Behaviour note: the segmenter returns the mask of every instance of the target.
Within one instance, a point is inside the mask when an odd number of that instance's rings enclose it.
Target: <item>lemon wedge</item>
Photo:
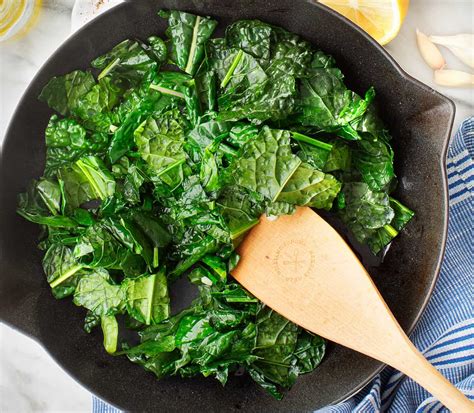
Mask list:
[[[319,2],[329,7],[338,12],[359,26],[364,30],[382,45],[386,44],[396,37],[408,10],[409,0],[319,0]]]

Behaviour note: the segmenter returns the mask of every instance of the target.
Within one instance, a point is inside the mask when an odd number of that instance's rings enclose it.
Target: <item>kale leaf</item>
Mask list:
[[[238,157],[232,166],[235,183],[251,191],[257,192],[270,201],[275,201],[290,178],[295,172],[301,163],[300,159],[292,153],[290,146],[290,133],[282,130],[273,130],[265,126],[255,138],[247,143],[243,146]]]
[[[171,41],[172,47],[171,54],[173,62],[174,60],[179,68],[189,74],[193,75],[196,71],[203,58],[205,45],[217,25],[217,21],[212,19],[191,14],[175,10],[169,11],[160,11],[160,16],[168,19],[169,26],[166,32]]]

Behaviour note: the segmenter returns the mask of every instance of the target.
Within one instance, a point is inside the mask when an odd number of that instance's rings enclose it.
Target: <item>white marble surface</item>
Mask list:
[[[0,412],[88,412],[91,408],[90,394],[66,374],[37,343],[6,326],[0,324]],[[0,44],[0,141],[2,140],[9,120],[17,103],[31,79],[42,64],[70,33],[71,25],[71,13],[75,0],[43,0],[43,10],[37,25],[29,34],[18,41]],[[387,48],[399,63],[408,73],[453,99],[457,107],[455,129],[465,117],[474,114],[474,89],[451,89],[438,87],[432,83],[432,72],[422,61],[416,48],[415,31],[416,27],[428,34],[451,34],[473,31],[474,13],[472,0],[411,0],[410,11],[399,35]],[[470,69],[456,60],[448,51],[442,50],[450,67],[468,71]]]

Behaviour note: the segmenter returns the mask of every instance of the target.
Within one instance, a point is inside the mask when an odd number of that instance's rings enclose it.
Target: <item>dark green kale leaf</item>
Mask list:
[[[301,39],[300,37],[281,28],[272,26],[272,38],[271,55],[268,63],[265,67],[266,74],[275,79],[283,75],[290,75],[299,78],[306,77],[310,66],[313,55],[313,51],[311,45],[307,42]]]
[[[227,69],[223,78],[221,79],[220,86],[222,90],[222,95],[219,99],[219,109],[221,105],[220,102],[224,100],[224,95],[228,99],[238,99],[242,95],[246,96],[250,93],[249,89],[256,91],[255,90],[266,82],[268,78],[264,71],[255,58],[241,50],[232,50],[231,48],[227,61],[223,63]]]
[[[126,352],[131,360],[143,365],[147,369],[152,371],[159,377],[178,374],[184,377],[194,376],[200,374],[206,376],[213,375],[224,384],[227,379],[229,371],[235,370],[239,364],[248,364],[257,358],[251,354],[255,344],[255,325],[250,321],[254,318],[256,302],[240,289],[224,289],[230,293],[212,295],[216,291],[203,286],[199,300],[191,307],[161,323],[147,328],[141,333],[142,343],[135,347],[129,348]],[[224,300],[226,296],[230,301]],[[231,296],[237,301],[232,301]]]
[[[283,74],[301,77],[305,75],[310,64],[312,56],[312,47],[298,36],[278,27],[269,25],[258,20],[242,20],[234,23],[227,28],[225,37],[228,47],[240,49],[256,58],[267,74],[271,77],[276,78]]]
[[[156,268],[159,264],[154,262],[154,250],[147,236],[131,221],[123,217],[108,217],[101,220],[101,225],[106,229],[122,244],[129,249],[131,253],[142,256],[143,259],[146,263],[149,269]]]
[[[192,78],[188,75],[184,73],[176,72],[168,72],[164,71],[159,73],[154,77],[153,81],[149,87],[171,98],[180,99],[185,100],[185,90]]]
[[[159,248],[166,247],[171,241],[171,236],[163,224],[158,217],[149,212],[141,210],[132,210],[130,218],[140,229],[148,238],[154,248]]]
[[[325,348],[325,341],[319,337],[302,330],[297,326],[264,305],[257,314],[256,328],[257,332],[256,346],[253,353],[259,357],[250,367],[249,373],[253,379],[277,399],[281,399],[282,395],[276,385],[286,388],[291,388],[299,374],[303,374],[311,371],[318,366],[324,356]]]
[[[268,79],[264,82],[256,85],[243,93],[229,94],[223,94],[218,99],[219,112],[217,117],[219,120],[234,121],[244,119],[248,119],[256,123],[260,123],[269,120],[276,121],[287,118],[294,109],[296,90],[296,82],[294,77],[290,75],[283,75],[273,79]]]
[[[31,222],[55,228],[73,228],[78,225],[75,220],[67,216],[55,213],[51,215],[52,200],[47,198],[51,197],[54,199],[57,195],[50,193],[46,199],[45,198],[38,189],[38,183],[34,181],[29,185],[27,192],[20,194],[18,198],[18,204],[17,213]],[[58,202],[57,198],[54,202]]]
[[[364,182],[366,182],[372,190],[378,191],[388,189],[393,178],[395,177],[393,163],[393,151],[389,144],[382,140],[371,137],[357,142],[357,147],[352,152],[353,165],[361,175]]]
[[[195,82],[201,113],[203,117],[207,116],[208,118],[213,117],[217,107],[217,74],[213,71],[205,71],[199,72],[195,75]]]
[[[255,138],[259,131],[257,127],[253,124],[241,123],[234,123],[229,133],[227,140],[230,144],[238,148],[242,147],[246,143],[251,140]]]
[[[221,92],[218,98],[218,120],[233,120],[248,119],[258,123],[268,120],[279,120],[284,118],[293,111],[296,91],[296,81],[294,76],[290,74],[279,74],[272,77],[268,75],[255,57],[241,49],[227,47],[226,39],[213,39],[207,46],[207,60],[203,70],[210,71],[216,73]]]
[[[292,386],[297,376],[297,372],[292,368],[291,359],[295,351],[300,329],[297,325],[291,322],[278,314],[268,307],[263,306],[257,315],[256,327],[257,331],[256,347],[253,352],[259,358],[254,363],[254,367],[258,369],[267,379],[277,384],[287,388]]]
[[[141,45],[150,57],[158,63],[162,64],[166,63],[167,59],[167,55],[168,53],[166,44],[160,37],[156,36],[151,36],[147,39],[147,43]]]
[[[108,145],[108,138],[107,134],[101,133],[89,133],[75,120],[67,118],[59,119],[56,115],[52,115],[45,132],[45,139],[47,148],[46,157],[45,175],[49,177],[55,176],[60,168],[68,165],[76,161],[80,158],[88,154],[100,154],[104,153]]]
[[[377,115],[376,110],[373,103],[368,106],[367,110],[362,117],[351,122],[352,128],[357,131],[358,134],[363,137],[371,137],[375,139],[379,139],[383,140],[387,142],[390,141],[391,137],[381,119]]]
[[[226,29],[225,37],[228,47],[233,48],[240,49],[256,58],[266,61],[270,58],[270,49],[272,30],[271,26],[258,20],[240,20],[228,26]]]
[[[221,121],[212,120],[202,123],[197,126],[188,133],[185,148],[191,159],[196,163],[200,163],[203,155],[207,149],[215,154],[216,152],[229,157],[233,157],[236,155],[236,151],[231,147],[223,142],[229,135],[231,126],[229,123]]]
[[[258,201],[246,190],[243,188],[230,186],[224,189],[217,200],[217,204],[229,230],[231,240],[238,239],[259,222],[259,217],[263,212],[262,207]]]
[[[299,149],[297,153],[300,159],[301,159],[317,169],[322,170],[325,166],[329,158],[333,148],[333,145],[308,136],[302,134],[297,132],[292,132],[291,134],[293,139],[297,142]]]
[[[135,130],[134,135],[138,151],[143,159],[148,165],[150,170],[154,176],[159,177],[165,174],[174,168],[178,167],[186,161],[186,154],[183,148],[185,132],[183,123],[178,111],[172,111],[164,114],[157,119],[151,117],[146,120]]]
[[[146,269],[145,262],[141,256],[130,250],[129,246],[125,245],[118,239],[100,222],[87,228],[83,235],[79,239],[74,247],[73,254],[74,258],[85,267],[98,269],[102,268],[109,269],[114,269],[123,271],[124,275],[130,277],[136,277],[144,273]]]
[[[175,267],[168,276],[171,280],[175,279],[190,268],[208,254],[216,253],[219,248],[219,241],[211,235],[195,230],[191,230],[185,234],[185,238],[179,243],[180,247],[180,251],[175,257],[178,261]]]
[[[55,215],[62,212],[63,208],[63,198],[62,189],[59,183],[50,179],[45,178],[41,178],[36,185],[36,189],[40,197],[49,210],[50,210],[51,214]]]
[[[182,70],[191,75],[195,74],[204,56],[204,50],[206,42],[212,34],[217,24],[215,20],[175,10],[168,11],[160,11],[159,15],[168,20],[169,26],[166,31],[166,33],[171,42],[171,58],[177,65]]]
[[[313,371],[321,362],[324,356],[326,347],[326,343],[324,339],[306,331],[302,331],[298,337],[294,354],[296,361],[294,365],[298,371],[298,374],[305,374]]]
[[[116,46],[109,52],[95,59],[91,63],[92,67],[102,70],[98,77],[99,81],[106,77],[117,77],[122,80],[129,82],[131,86],[135,86],[139,85],[144,77],[152,70],[156,70],[160,61],[157,62],[155,59],[157,55],[153,53],[148,54],[146,50],[139,41],[131,40],[125,40]],[[159,58],[163,57],[160,53]]]
[[[45,131],[45,143],[48,148],[54,148],[56,147],[72,149],[85,149],[87,146],[86,130],[75,120],[66,118],[60,119],[57,115],[53,115],[50,119],[47,127]]]
[[[58,178],[63,182],[64,197],[66,201],[67,210],[78,208],[85,203],[98,198],[89,180],[79,167],[75,163],[67,167],[61,168],[58,172]]]
[[[90,130],[99,132],[108,133],[116,120],[112,112],[112,110],[118,103],[123,92],[122,88],[114,83],[108,76],[99,80],[97,84],[92,87],[90,91],[79,100],[77,105],[73,112],[74,115],[82,120],[85,127]]]
[[[51,287],[53,295],[57,298],[63,298],[74,293],[79,279],[86,273],[83,269],[83,265],[78,262],[73,256],[73,252],[71,248],[62,244],[52,244],[49,248],[43,258],[43,268],[47,278],[47,280]]]
[[[336,68],[312,68],[309,76],[301,80],[300,91],[300,98],[298,106],[299,115],[296,117],[301,124],[311,126],[318,130],[331,132],[336,131],[343,131],[342,136],[347,139],[352,140],[358,140],[360,138],[350,124],[360,118],[366,111],[373,99],[374,95],[373,89],[369,89],[364,99],[360,98],[357,94],[347,89],[343,82],[343,76],[340,70]]]
[[[152,70],[143,78],[139,88],[131,89],[124,94],[124,99],[121,104],[114,109],[114,115],[117,119],[118,123],[113,129],[113,136],[108,149],[108,155],[111,163],[115,163],[123,156],[133,149],[134,145],[134,141],[133,134],[137,127],[151,115],[157,115],[176,107],[175,99],[169,94],[162,93],[152,88],[153,82],[156,77],[156,73]]]
[[[59,77],[53,77],[43,89],[39,96],[39,100],[46,102],[50,108],[55,110],[64,116],[74,112],[77,108],[80,102],[88,92],[92,89],[95,84],[94,78],[90,72],[85,72],[78,70]]]
[[[120,285],[116,285],[111,282],[108,272],[104,270],[96,270],[96,271],[83,276],[79,281],[76,288],[73,301],[76,305],[84,307],[96,315],[101,316],[112,315],[121,312],[126,302],[126,295],[125,291]]]
[[[124,281],[123,287],[126,291],[126,305],[128,313],[133,317],[144,324],[148,325],[152,324],[156,324],[168,318],[170,313],[169,302],[170,302],[168,292],[166,277],[163,271],[133,279],[128,279]]]
[[[88,310],[85,318],[84,325],[84,329],[87,333],[91,333],[92,330],[100,324],[101,320],[101,318],[89,310]]]
[[[144,171],[145,168],[140,165],[132,164],[127,168],[127,172],[124,178],[123,186],[122,188],[123,192],[123,196],[127,202],[131,205],[137,205],[141,200],[141,188],[144,183],[148,178]]]
[[[323,167],[323,171],[326,172],[342,171],[346,172],[350,171],[352,163],[352,152],[348,144],[342,140],[336,140],[332,142],[332,147],[328,157]]]
[[[69,212],[74,211],[83,204],[89,201],[97,199],[104,200],[114,195],[116,184],[114,178],[105,166],[101,159],[93,156],[87,156],[81,158],[69,166],[61,168],[58,172],[58,176],[62,195],[63,208]]]
[[[374,254],[376,254],[383,250],[399,233],[414,216],[414,212],[400,203],[400,202],[390,197],[389,199],[390,205],[394,212],[394,216],[391,222],[378,229],[371,234],[367,241],[367,243]]]
[[[296,210],[296,205],[288,202],[280,201],[275,201],[277,202],[267,203],[265,210],[265,215],[268,217],[276,217],[284,215],[293,215]]]
[[[353,183],[345,183],[342,188],[345,199],[345,207],[342,212],[344,221],[349,225],[360,225],[364,228],[369,229],[376,229],[390,223],[394,216],[394,212],[390,205],[388,195],[383,192],[373,192],[366,183],[359,182]]]
[[[415,213],[400,202],[395,199],[391,197],[389,199],[390,205],[394,211],[395,215],[391,223],[391,224],[397,231],[401,231],[413,217],[414,217]]]
[[[240,155],[235,161],[232,166],[233,175],[236,184],[252,191],[259,193],[268,200],[275,201],[278,197],[283,188],[301,163],[301,161],[297,156],[292,154],[290,146],[290,132],[281,130],[272,130],[265,125],[256,138],[250,141],[242,147]]]
[[[407,223],[413,215],[411,211],[405,207],[401,208],[396,202],[391,201],[386,192],[378,192],[372,191],[366,183],[358,182],[356,183],[344,183],[342,190],[345,201],[345,207],[339,213],[343,221],[351,230],[359,241],[368,244],[374,254],[379,252],[399,233],[396,228]]]
[[[101,159],[94,156],[86,156],[75,162],[76,166],[86,179],[93,191],[97,199],[105,200],[105,199],[114,195],[116,184],[114,178]]]
[[[290,178],[278,196],[277,200],[281,202],[285,202],[293,205],[308,206],[316,208],[330,210],[334,200],[341,188],[341,183],[333,176],[322,172],[303,162]]]

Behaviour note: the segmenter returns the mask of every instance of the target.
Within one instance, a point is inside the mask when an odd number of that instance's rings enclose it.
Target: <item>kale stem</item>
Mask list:
[[[307,136],[297,132],[291,132],[292,137],[296,140],[302,142],[307,143],[311,145],[325,150],[330,151],[332,150],[332,145],[313,138]]]
[[[82,268],[82,266],[80,265],[76,265],[67,270],[64,274],[56,279],[52,282],[50,284],[51,288],[54,288],[61,283],[72,276]]]
[[[58,213],[58,212],[51,204],[51,203],[42,191],[38,188],[38,192],[40,196],[44,203],[52,214],[53,215],[57,215]]]
[[[398,231],[393,227],[389,224],[387,224],[383,227],[387,233],[393,238],[397,236],[398,235]]]
[[[167,88],[155,84],[151,84],[150,87],[150,88],[158,91],[161,93],[170,95],[178,97],[182,99],[185,99],[185,95],[183,93]]]
[[[146,324],[150,326],[152,316],[153,304],[153,299],[155,291],[156,279],[156,274],[154,274],[150,277],[151,287],[152,288],[148,288],[147,295],[147,305]]]
[[[289,364],[281,363],[273,361],[262,359],[257,360],[261,363],[267,364],[270,365],[285,367],[285,368],[289,367]],[[259,349],[259,347],[255,347],[254,350],[257,349]],[[267,347],[263,347],[261,348],[265,348]]]
[[[232,156],[237,156],[238,152],[229,146],[225,144],[220,144],[219,149],[220,151],[221,149],[222,153]]]
[[[235,70],[241,59],[243,55],[243,51],[241,50],[240,49],[233,61],[229,69],[221,83],[221,88],[225,88],[231,79]]]
[[[106,198],[106,194],[103,193],[100,188],[97,184],[93,177],[90,173],[87,167],[81,159],[79,159],[76,163],[76,164],[80,169],[83,173],[87,179],[99,198],[103,200]]]
[[[100,80],[104,77],[120,62],[120,58],[118,58],[108,64],[102,71],[98,76],[98,78],[96,79]]]
[[[158,252],[159,254],[158,247],[154,247],[153,254],[153,267],[156,268],[158,267],[159,263],[159,257]]]
[[[157,176],[160,176],[168,172],[172,169],[184,163],[185,161],[184,157],[183,159],[180,159],[172,163],[167,167],[158,173]]]
[[[259,300],[250,298],[244,297],[224,297],[227,302],[232,303],[254,303],[259,302],[257,301]]]
[[[184,71],[189,74],[192,74],[192,68],[197,46],[197,42],[199,27],[201,17],[200,16],[196,16],[196,20],[193,28],[193,32],[191,45],[187,63],[185,68]]]

